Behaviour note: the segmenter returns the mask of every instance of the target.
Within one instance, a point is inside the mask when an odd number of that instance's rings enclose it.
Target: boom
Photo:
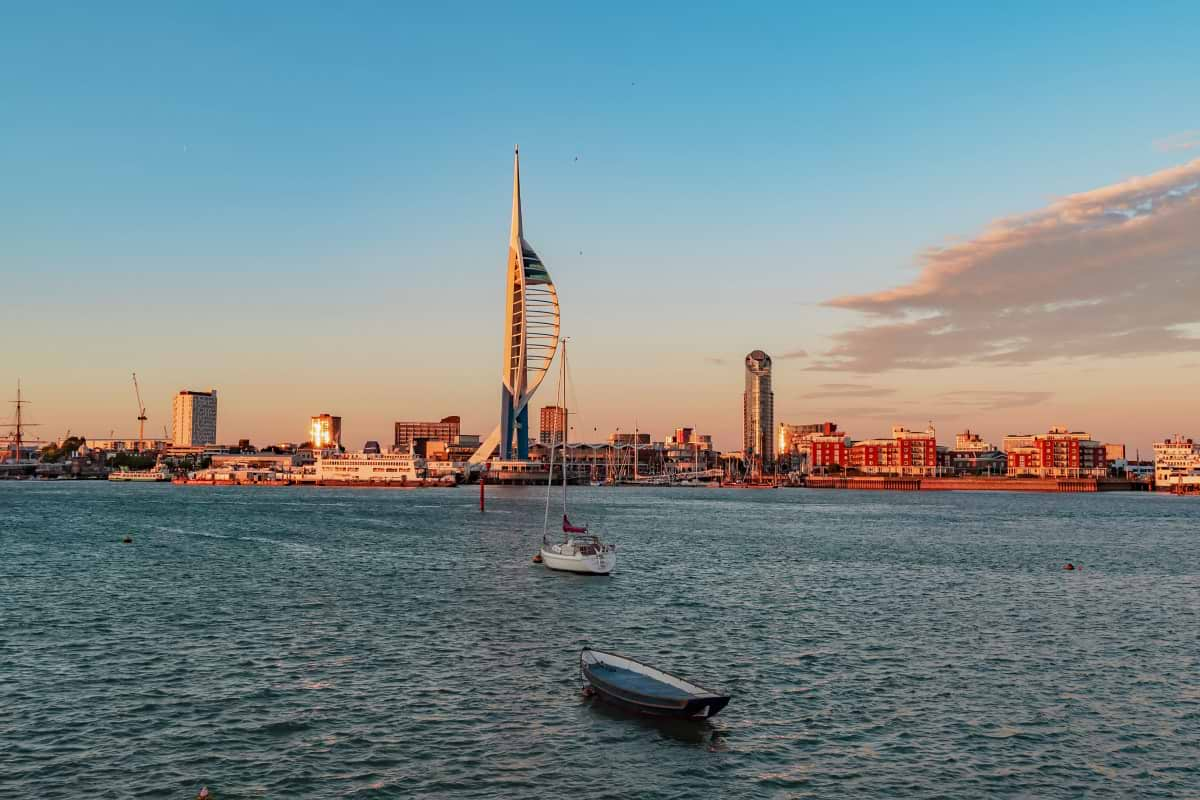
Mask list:
[[[137,380],[135,371],[132,375],[133,384],[135,388],[135,393],[137,401],[138,413],[137,419],[139,422],[139,435],[137,448],[139,452],[144,449],[144,424],[147,419],[146,410],[142,403],[140,396],[140,390]]]

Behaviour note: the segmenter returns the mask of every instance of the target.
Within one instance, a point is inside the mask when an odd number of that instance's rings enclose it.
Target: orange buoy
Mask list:
[[[1063,570],[1071,571],[1076,569],[1075,565],[1069,562],[1063,566]]]
[[[541,564],[543,561],[542,557],[540,553],[535,554],[532,559],[533,563]]]

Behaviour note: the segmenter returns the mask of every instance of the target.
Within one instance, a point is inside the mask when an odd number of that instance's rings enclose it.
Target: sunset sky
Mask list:
[[[7,7],[0,33],[0,264],[5,331],[0,383],[8,400],[20,377],[40,436],[137,434],[130,371],[137,370],[153,433],[161,436],[177,389],[219,389],[221,440],[303,441],[309,414],[340,413],[348,446],[391,438],[391,421],[461,414],[465,430],[486,435],[497,422],[512,145],[521,144],[526,234],[557,283],[571,348],[576,438],[593,439],[636,424],[660,438],[676,425],[699,426],[724,449],[739,448],[744,354],[759,347],[774,356],[777,421],[834,421],[858,439],[934,422],[943,444],[965,426],[992,438],[1064,424],[1136,450],[1175,432],[1200,436],[1200,4],[1176,3],[877,4],[660,5],[490,4],[459,6],[295,3],[27,4]],[[531,405],[552,402],[549,383]]]

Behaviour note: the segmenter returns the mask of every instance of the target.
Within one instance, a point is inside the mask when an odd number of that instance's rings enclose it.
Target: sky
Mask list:
[[[795,423],[833,420],[857,439],[934,423],[944,444],[965,427],[991,438],[1063,424],[1142,452],[1171,433],[1200,435],[1200,53],[1195,46],[1197,3],[815,4],[566,4],[80,3],[8,4],[0,32],[0,282],[4,324],[0,387],[22,383],[41,437],[135,435],[137,409],[129,373],[137,371],[152,433],[161,434],[177,390],[218,388],[220,440],[303,441],[310,414],[340,413],[348,446],[390,438],[392,421],[461,415],[464,430],[487,435],[497,420],[513,144],[521,145],[525,232],[557,283],[570,350],[576,437],[587,440],[636,425],[660,438],[683,424],[712,433],[721,449],[739,448],[744,355],[759,348],[774,356],[775,419]],[[531,405],[552,402],[549,383]]]

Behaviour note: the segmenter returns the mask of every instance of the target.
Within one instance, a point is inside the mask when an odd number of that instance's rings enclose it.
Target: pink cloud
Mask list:
[[[1200,159],[1167,170],[1063,198],[1036,212],[997,220],[973,240],[926,250],[918,256],[923,270],[913,282],[893,289],[833,299],[827,305],[861,312],[876,320],[833,336],[834,345],[813,368],[870,372],[899,368],[940,368],[969,363],[1027,364],[1051,358],[1200,350],[1200,339],[1188,335],[1184,326],[1200,322],[1200,163]]]

